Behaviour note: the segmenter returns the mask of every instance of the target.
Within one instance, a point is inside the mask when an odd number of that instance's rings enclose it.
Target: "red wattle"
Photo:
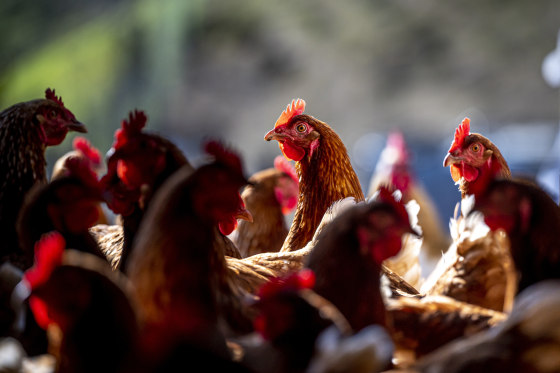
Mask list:
[[[477,169],[463,162],[462,165],[462,175],[465,179],[466,181],[471,182],[472,182],[478,178],[479,172]]]
[[[237,227],[237,219],[233,217],[230,218],[219,222],[218,226],[221,233],[226,236],[232,233]]]
[[[293,144],[292,144],[287,141],[282,142],[284,143],[279,143],[280,148],[285,157],[289,159],[289,160],[300,161],[305,155],[305,150],[302,148]]]

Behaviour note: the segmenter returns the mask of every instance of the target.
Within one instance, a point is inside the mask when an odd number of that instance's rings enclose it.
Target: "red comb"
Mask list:
[[[62,263],[62,257],[65,249],[66,243],[62,235],[55,231],[43,235],[39,241],[35,245],[35,265],[24,273],[24,277],[31,289],[35,289],[38,286],[46,282],[54,269]]]
[[[299,180],[297,175],[296,170],[292,163],[290,163],[285,157],[278,155],[280,156],[275,157],[274,162],[274,168],[289,175],[295,183],[299,185]]]
[[[140,134],[142,130],[145,126],[147,121],[147,117],[143,111],[134,109],[136,110],[130,112],[128,119],[124,119],[121,123],[121,129],[118,129],[115,133],[115,143],[113,147],[116,149],[124,145],[129,137],[134,136]]]
[[[55,91],[54,89],[52,90],[49,88],[48,87],[45,93],[46,99],[48,99],[52,100],[56,102],[62,107],[64,107],[64,105],[62,101],[62,98],[55,95]]]
[[[288,123],[290,119],[297,115],[299,115],[303,113],[305,109],[305,101],[299,98],[293,100],[281,114],[277,120],[275,124],[275,128],[281,125]]]
[[[313,271],[309,269],[303,269],[298,272],[282,277],[273,278],[259,289],[258,294],[261,299],[266,299],[283,292],[292,292],[312,288],[315,283],[315,275]]]
[[[454,140],[449,150],[447,151],[450,153],[462,147],[465,139],[469,134],[470,132],[470,119],[467,117],[465,117],[462,122],[455,131],[454,138]]]
[[[99,150],[92,146],[90,142],[85,138],[81,136],[76,136],[73,141],[73,148],[80,151],[88,159],[95,165],[99,165],[101,162],[101,158]]]
[[[220,142],[215,140],[211,140],[206,143],[204,147],[205,152],[214,157],[218,161],[226,165],[227,165],[241,174],[242,174],[242,166],[240,157],[237,153],[230,149],[228,149]]]

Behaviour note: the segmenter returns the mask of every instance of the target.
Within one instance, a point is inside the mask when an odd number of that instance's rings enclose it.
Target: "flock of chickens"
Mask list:
[[[0,280],[0,372],[162,372],[177,371],[294,372],[560,372],[560,207],[532,181],[512,178],[507,162],[489,138],[471,132],[468,117],[458,127],[444,163],[462,194],[448,233],[438,228],[439,218],[427,194],[413,176],[403,136],[391,133],[367,191],[363,191],[341,139],[329,125],[306,113],[303,99],[292,100],[264,139],[277,141],[284,156],[277,156],[273,166],[246,178],[239,153],[217,140],[203,144],[207,162],[195,168],[177,146],[163,136],[145,131],[147,115],[135,110],[121,123],[105,161],[84,137],[74,138],[74,150],[57,161],[49,178],[46,173],[45,147],[60,145],[69,131],[88,132],[52,89],[47,89],[45,98],[13,105],[0,113]],[[116,215],[116,222],[106,216],[107,207]],[[286,216],[296,209],[290,226]]]

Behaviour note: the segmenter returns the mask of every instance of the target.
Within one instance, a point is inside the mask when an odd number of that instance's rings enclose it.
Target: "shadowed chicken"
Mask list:
[[[193,343],[225,358],[230,357],[224,337],[226,332],[246,332],[252,330],[251,317],[244,314],[246,309],[241,303],[241,296],[230,287],[224,252],[214,244],[215,226],[221,221],[235,213],[239,206],[239,189],[247,183],[242,173],[241,161],[237,155],[216,142],[206,144],[206,152],[215,157],[213,161],[194,170],[184,166],[168,179],[157,193],[141,225],[130,259],[128,274],[135,287],[136,293],[141,309],[141,318],[147,329],[147,333],[154,333],[159,345],[147,347],[155,354],[163,353],[176,343]]]
[[[258,299],[256,303],[257,315],[254,321],[256,333],[245,336],[236,342],[242,347],[242,355],[241,362],[256,372],[304,372],[315,352],[315,342],[320,333],[327,327],[332,326],[338,329],[341,334],[349,335],[351,331],[349,324],[336,308],[328,301],[311,290],[314,283],[314,276],[311,270],[303,270],[286,276],[272,279],[261,287],[257,293]]]
[[[82,158],[68,158],[65,165],[66,172],[47,184],[35,185],[27,195],[17,223],[17,228],[21,246],[29,258],[33,258],[35,244],[45,233],[55,230],[62,234],[68,245],[81,251],[85,251],[104,259],[104,255],[91,235],[88,229],[98,221],[99,213],[99,204],[102,200],[100,187],[97,178],[88,161]]]
[[[288,228],[286,222],[286,215],[290,214],[297,204],[298,196],[298,180],[295,169],[283,156],[277,156],[274,161],[274,167],[257,172],[249,178],[249,185],[245,187],[241,195],[247,209],[253,217],[253,221],[240,220],[238,227],[231,236],[232,240],[237,247],[242,257],[246,257],[263,252],[275,252],[279,251],[288,233]]]
[[[2,177],[0,183],[0,235],[2,239],[2,245],[0,251],[0,262],[11,261],[22,269],[28,268],[33,263],[22,258],[15,227],[15,223],[26,193],[30,190],[35,183],[47,183],[45,151],[46,147],[60,144],[65,138],[69,131],[87,132],[85,126],[76,120],[75,115],[65,107],[61,98],[56,96],[54,90],[46,89],[45,99],[39,99],[16,104],[0,112],[0,173]]]
[[[473,193],[476,197],[483,193],[489,182],[497,177],[502,178],[511,178],[511,173],[508,164],[496,146],[489,139],[478,133],[470,133],[470,118],[465,118],[455,131],[454,140],[443,163],[444,167],[450,167],[451,176],[455,182],[459,184],[459,188],[462,198]]]
[[[56,372],[135,372],[134,364],[139,361],[137,346],[139,330],[133,304],[129,295],[129,286],[124,278],[112,270],[107,262],[89,254],[68,249],[63,237],[55,231],[45,235],[36,246],[36,264],[25,273],[22,284],[29,288],[30,294],[29,302],[39,325],[49,330],[49,353],[57,358]]]
[[[73,149],[65,154],[56,161],[53,167],[50,180],[52,181],[69,173],[68,166],[69,161],[76,158],[85,160],[97,176],[99,176],[103,169],[103,165],[99,150],[92,145],[87,139],[81,136],[76,136],[73,141]],[[95,224],[108,224],[109,220],[106,213],[103,209],[101,202],[98,206],[98,212],[99,216]]]
[[[141,221],[149,206],[152,197],[163,183],[176,171],[183,166],[191,167],[184,155],[172,142],[158,135],[143,132],[147,118],[141,110],[130,113],[128,120],[123,120],[121,129],[116,131],[113,148],[109,151],[107,173],[101,181],[105,191],[104,195],[109,207],[122,218],[122,227],[101,225],[95,226],[90,230],[94,235],[100,246],[114,267],[126,272],[126,263]],[[240,257],[236,248],[225,235],[230,234],[233,230],[237,222],[236,218],[251,219],[250,214],[240,205],[234,215],[224,218],[219,223],[220,230],[216,229],[216,244],[224,247],[228,256]],[[241,196],[238,196],[238,203],[242,204]]]
[[[476,201],[474,209],[483,213],[486,224],[494,231],[506,233],[509,239],[510,249],[516,272],[516,277],[519,281],[518,286],[519,292],[532,284],[543,280],[560,278],[560,240],[558,234],[560,230],[560,209],[553,199],[543,190],[533,182],[528,180],[494,180],[488,187],[486,192]]]
[[[358,331],[369,325],[376,324],[386,327],[386,314],[380,287],[381,267],[384,260],[397,254],[401,249],[403,233],[415,233],[410,225],[407,212],[403,204],[399,202],[385,189],[381,189],[379,197],[373,202],[357,205],[348,209],[335,218],[324,230],[319,237],[316,245],[307,260],[306,266],[315,272],[316,282],[313,290],[333,303],[347,319],[354,331]]]

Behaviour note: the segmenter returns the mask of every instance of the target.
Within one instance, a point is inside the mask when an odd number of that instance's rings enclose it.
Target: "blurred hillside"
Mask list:
[[[219,1],[215,0],[122,0],[116,1],[56,0],[28,2],[5,0],[0,5],[0,109],[20,101],[42,96],[46,87],[53,87],[80,120],[89,126],[88,138],[104,153],[111,146],[113,133],[130,109],[144,109],[149,117],[148,128],[172,138],[196,164],[202,140],[207,137],[220,137],[242,152],[248,174],[268,166],[279,152],[277,145],[264,142],[263,137],[292,98],[301,97],[307,101],[307,112],[330,124],[342,136],[365,188],[389,129],[401,129],[412,147],[417,173],[437,201],[443,216],[449,216],[459,195],[442,163],[456,126],[465,115],[471,117],[473,131],[487,134],[502,150],[514,170],[531,175],[544,163],[560,156],[549,153],[559,125],[559,92],[547,85],[541,76],[542,59],[555,47],[560,21],[560,4],[557,0],[467,1],[445,2],[430,0],[322,0],[270,2],[254,0]],[[60,147],[47,150],[50,164],[71,146],[71,136]]]

